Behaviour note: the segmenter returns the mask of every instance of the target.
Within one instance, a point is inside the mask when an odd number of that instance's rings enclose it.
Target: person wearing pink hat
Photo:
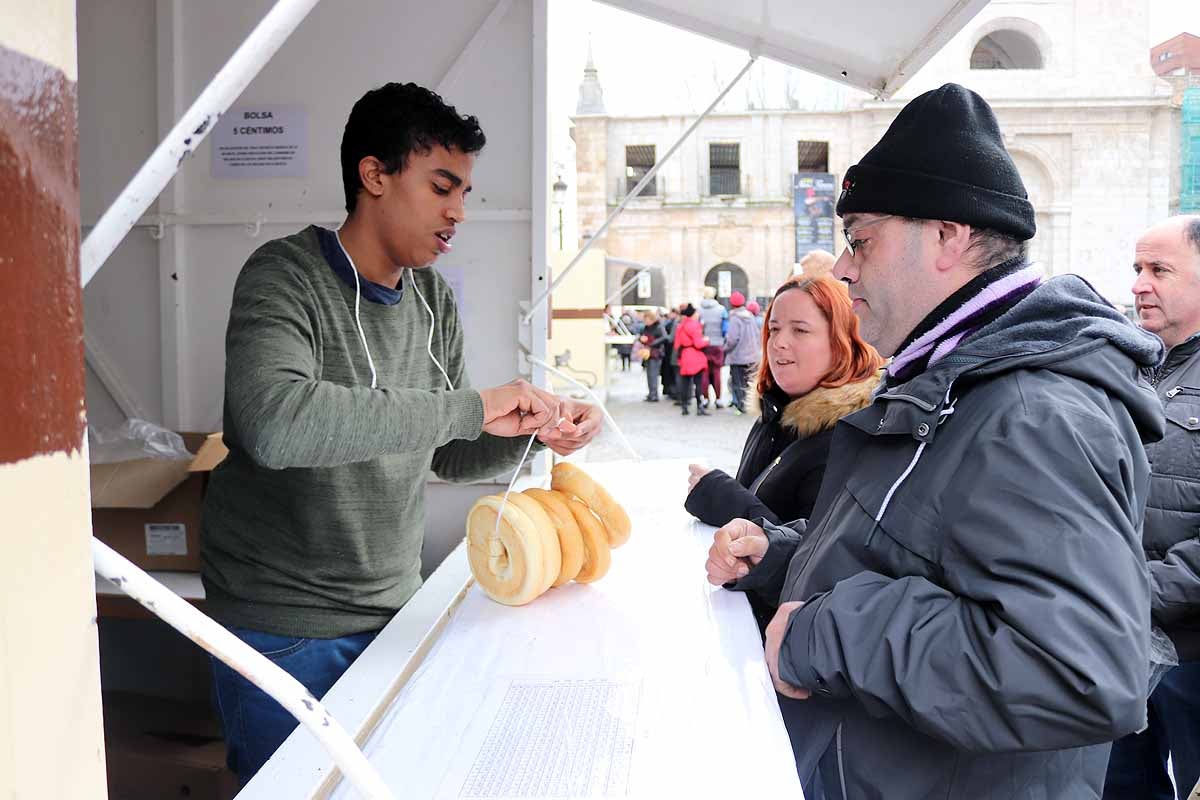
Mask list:
[[[746,308],[751,314],[760,333],[763,328],[763,318],[760,313],[761,307],[757,301],[751,300],[746,304]]]

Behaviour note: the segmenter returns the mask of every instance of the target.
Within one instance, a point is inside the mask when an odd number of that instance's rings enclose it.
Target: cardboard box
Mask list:
[[[201,503],[208,474],[227,454],[219,434],[181,433],[188,450],[196,454],[190,461],[146,458],[91,466],[92,522],[94,535],[141,568],[152,570],[200,571],[199,545]]]
[[[187,797],[191,800],[229,800],[239,791],[236,777],[225,765],[226,750],[215,718],[208,704],[193,704],[142,695],[104,692],[104,721],[109,800],[138,800]]]

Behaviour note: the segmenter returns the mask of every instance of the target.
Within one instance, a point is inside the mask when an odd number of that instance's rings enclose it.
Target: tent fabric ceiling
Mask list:
[[[846,0],[833,6],[817,0],[761,0],[735,4],[724,0],[603,0],[606,4],[678,27],[867,91],[882,99],[889,97],[985,6],[988,0],[906,0],[903,4],[886,0]]]

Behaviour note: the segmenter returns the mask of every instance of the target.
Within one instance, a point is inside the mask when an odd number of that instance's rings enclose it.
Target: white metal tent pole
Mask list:
[[[176,173],[184,158],[192,153],[226,110],[277,51],[319,0],[278,0],[274,6],[247,37],[157,148],[101,218],[82,244],[81,255],[82,286],[86,286],[133,226]]]
[[[640,270],[636,273],[627,281],[612,295],[606,299],[604,304],[606,308],[618,298],[622,297],[625,292],[635,284],[643,273],[647,272],[651,268],[647,267]]]
[[[212,655],[220,659],[272,697],[314,734],[355,788],[368,800],[392,800],[394,796],[350,736],[311,693],[292,676],[99,540],[92,538],[92,548],[95,571]]]
[[[623,211],[626,206],[648,183],[705,118],[709,115],[753,65],[757,59],[757,55],[752,55],[747,63],[710,105],[702,112],[666,153],[626,195],[601,226],[584,245],[560,274],[556,276],[551,284],[533,301],[521,320],[522,324],[529,324],[538,308],[549,298],[555,289],[575,267],[590,248],[604,233],[610,225]]]
[[[637,271],[629,280],[624,282],[616,292],[616,294],[609,295],[604,302],[605,307],[612,305],[612,301],[621,295],[625,294],[625,290],[630,288],[642,272],[647,272],[651,270],[660,270],[663,268],[657,264],[643,264],[642,261],[632,261],[627,258],[615,258],[610,255],[607,260],[611,264],[619,264],[623,266],[637,266]]]

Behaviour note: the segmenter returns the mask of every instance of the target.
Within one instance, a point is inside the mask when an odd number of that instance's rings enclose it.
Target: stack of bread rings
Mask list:
[[[551,489],[530,489],[509,495],[505,503],[502,494],[484,496],[468,512],[466,526],[469,565],[476,580],[490,598],[505,605],[525,605],[549,589],[573,580],[582,583],[594,582],[606,574],[611,563],[611,549],[628,541],[632,525],[626,511],[594,480],[572,464],[560,463],[552,469]]]

